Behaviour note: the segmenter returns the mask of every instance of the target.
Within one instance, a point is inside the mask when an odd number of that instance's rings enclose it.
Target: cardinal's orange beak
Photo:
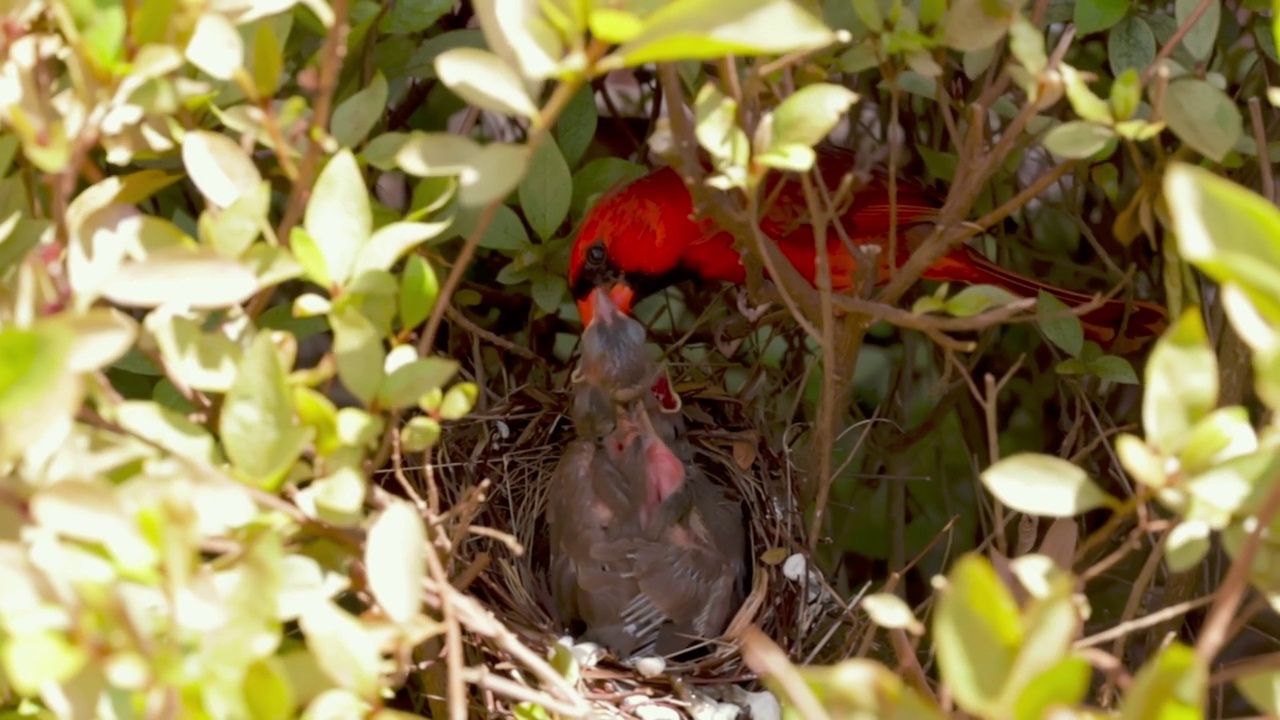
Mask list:
[[[598,315],[597,309],[598,297],[606,296],[621,313],[627,315],[631,315],[634,292],[628,285],[621,283],[606,287],[597,287],[585,298],[578,300],[577,304],[583,323],[584,328],[590,325]]]

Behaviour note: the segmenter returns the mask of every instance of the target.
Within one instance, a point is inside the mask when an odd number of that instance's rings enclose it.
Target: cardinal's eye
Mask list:
[[[604,264],[606,259],[606,253],[604,247],[599,244],[594,244],[588,248],[586,258],[591,265],[600,266]]]

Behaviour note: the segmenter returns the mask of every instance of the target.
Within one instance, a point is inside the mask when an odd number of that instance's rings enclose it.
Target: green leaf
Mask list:
[[[381,407],[392,409],[398,409],[412,406],[418,403],[421,397],[433,390],[443,387],[457,373],[459,366],[456,360],[440,357],[430,357],[414,360],[389,372],[378,390],[378,402]]]
[[[1019,0],[953,0],[942,21],[942,27],[946,44],[957,51],[968,52],[983,50],[993,45],[1005,36],[1017,11],[1023,3]]]
[[[525,173],[531,157],[527,146],[502,143],[489,143],[471,158],[471,168],[474,172],[460,176],[459,200],[463,205],[482,206],[506,197],[519,184]]]
[[[906,629],[917,635],[923,634],[924,628],[905,601],[896,595],[889,593],[874,593],[864,597],[859,604],[875,624],[883,628],[896,629]]]
[[[1185,50],[1197,61],[1207,60],[1213,52],[1221,20],[1222,5],[1220,0],[1209,0],[1208,8],[1195,24],[1191,26],[1182,39],[1181,48]],[[1180,27],[1186,24],[1202,0],[1175,0],[1175,19]]]
[[[252,68],[253,85],[259,95],[268,98],[274,95],[279,84],[283,69],[283,58],[280,43],[270,23],[264,22],[257,25],[254,37]]]
[[[1093,92],[1078,71],[1069,65],[1063,64],[1060,69],[1068,99],[1074,111],[1084,120],[1107,125],[1111,124],[1113,120],[1110,106]]]
[[[401,278],[399,298],[399,315],[402,328],[415,328],[427,319],[435,305],[439,292],[439,282],[436,274],[429,262],[420,256],[415,254],[409,256]]]
[[[774,150],[796,145],[810,148],[825,138],[858,98],[857,94],[841,86],[824,83],[816,83],[804,87],[787,97],[772,113],[772,135],[769,147],[757,160],[768,166],[770,155]]]
[[[1138,16],[1132,15],[1126,17],[1113,27],[1108,35],[1107,46],[1107,53],[1112,73],[1117,76],[1128,70],[1143,72],[1155,59],[1157,48],[1155,36],[1146,20]]]
[[[836,34],[798,3],[791,0],[675,0],[662,6],[644,20],[643,29],[602,61],[601,67],[632,67],[654,62],[716,59],[726,55],[751,56],[766,54],[782,54],[825,47],[836,40]]]
[[[376,72],[369,85],[350,96],[334,109],[329,129],[335,140],[344,147],[353,147],[359,144],[374,127],[387,107],[388,87],[387,82],[381,72]]]
[[[314,238],[301,227],[294,227],[290,236],[290,247],[305,276],[316,284],[327,290],[333,291],[333,282],[326,263],[324,255]]]
[[[534,230],[544,241],[551,238],[567,216],[572,195],[572,178],[565,160],[553,138],[547,137],[534,151],[526,174],[520,182],[518,192],[521,207],[527,220]]]
[[[998,307],[1019,299],[1018,297],[1000,287],[989,285],[973,285],[965,288],[955,295],[945,301],[944,310],[955,317],[971,317],[994,307]]]
[[[308,648],[319,666],[334,683],[372,701],[378,699],[381,656],[378,641],[357,619],[327,599],[310,603],[299,616],[299,623],[306,636]],[[362,713],[344,717],[359,717]]]
[[[190,421],[187,417],[149,401],[127,401],[113,408],[114,419],[122,428],[151,442],[178,456],[215,466],[221,461],[215,440],[204,428]]]
[[[1117,24],[1129,12],[1129,0],[1078,0],[1075,4],[1073,14],[1073,21],[1076,27],[1078,37],[1083,37],[1092,33],[1108,29]]]
[[[242,478],[269,491],[276,489],[310,440],[311,432],[297,425],[294,420],[291,394],[287,384],[286,373],[270,334],[260,333],[255,338],[239,364],[235,380],[226,395],[219,419],[219,431],[228,457]]]
[[[1164,178],[1164,193],[1177,238],[1179,254],[1223,287],[1224,307],[1238,333],[1257,352],[1270,350],[1276,343],[1276,327],[1280,325],[1280,300],[1276,297],[1275,288],[1280,286],[1280,210],[1261,196],[1207,170],[1183,163],[1173,163]],[[1248,299],[1237,297],[1237,291]]]
[[[286,676],[281,661],[275,656],[254,661],[246,670],[243,685],[243,695],[251,717],[255,720],[286,720],[294,716],[295,698],[293,689]]]
[[[1014,716],[1019,720],[1040,720],[1051,715],[1050,709],[1054,707],[1075,707],[1083,700],[1088,692],[1092,668],[1087,660],[1079,657],[1066,657],[1031,680],[1020,692],[1014,705],[1015,711]]]
[[[1199,566],[1210,548],[1211,529],[1204,521],[1192,520],[1185,520],[1170,530],[1165,547],[1165,556],[1170,572],[1180,573]]]
[[[554,136],[568,165],[572,167],[578,163],[595,136],[598,123],[598,115],[595,92],[591,85],[587,84],[580,88],[571,99],[561,114],[554,127]]]
[[[200,15],[185,51],[185,57],[195,66],[217,80],[229,81],[244,62],[244,48],[243,41],[235,26],[226,16],[217,12],[207,11]]]
[[[531,278],[531,294],[539,309],[549,314],[558,311],[568,287],[566,279],[559,274],[545,273],[538,274]]]
[[[228,207],[243,194],[255,191],[264,181],[253,162],[237,143],[224,135],[206,131],[187,132],[182,143],[182,159],[186,171],[203,196],[211,203],[222,208]]]
[[[500,205],[479,241],[479,247],[497,250],[509,255],[528,248],[530,243],[525,225],[514,211],[508,205]]]
[[[1069,313],[1070,309],[1058,298],[1042,290],[1037,299],[1037,306],[1040,316],[1037,322],[1041,329],[1052,343],[1073,357],[1080,356],[1084,344],[1083,327],[1078,317]]]
[[[199,228],[202,241],[210,245],[220,254],[228,258],[240,258],[259,236],[262,227],[266,226],[271,196],[271,188],[267,182],[262,182],[253,190],[243,192],[230,206],[217,213],[207,210],[201,214]]]
[[[1193,426],[1187,441],[1180,453],[1183,473],[1190,475],[1210,468],[1233,458],[1255,452],[1258,446],[1258,439],[1246,409],[1240,405],[1212,410]]]
[[[204,332],[201,326],[202,317],[178,311],[172,306],[163,306],[148,314],[143,324],[158,344],[167,373],[192,389],[214,392],[226,392],[236,377],[236,368],[241,348],[222,331]]]
[[[419,415],[411,418],[401,430],[401,445],[403,450],[407,452],[422,452],[435,446],[441,435],[442,431],[439,422],[427,416]]]
[[[372,323],[353,307],[348,306],[330,315],[330,323],[334,333],[334,349],[339,377],[345,387],[356,397],[367,405],[374,399],[383,380],[385,352],[382,341]]]
[[[381,32],[390,35],[404,35],[416,33],[432,28],[440,18],[449,13],[455,4],[449,0],[414,0],[410,2],[398,2],[389,6],[389,10],[382,18],[378,27]]]
[[[1233,682],[1238,689],[1256,709],[1270,716],[1280,715],[1280,670],[1268,669],[1262,669],[1243,675]]]
[[[1109,496],[1094,483],[1083,469],[1063,459],[1038,453],[1019,453],[1000,460],[981,473],[980,478],[984,486],[1003,504],[1016,511],[1046,517],[1071,517],[1108,504]]]
[[[1146,720],[1152,718],[1198,718],[1203,711],[1208,685],[1208,673],[1191,648],[1176,640],[1161,650],[1156,657],[1148,661],[1136,675],[1121,703],[1121,720]]]
[[[1118,75],[1112,86],[1110,96],[1110,103],[1113,113],[1118,120],[1126,120],[1132,117],[1138,109],[1141,99],[1141,86],[1138,71],[1131,68]]]
[[[395,222],[385,225],[374,232],[367,243],[360,250],[351,276],[356,277],[371,271],[388,271],[405,254],[426,241],[438,236],[452,224],[452,217],[445,220],[431,223],[403,222]]]
[[[1243,124],[1240,110],[1227,94],[1202,79],[1194,77],[1183,77],[1170,82],[1164,94],[1163,117],[1171,131],[1195,151],[1216,162],[1221,162],[1242,136]]]
[[[1157,341],[1149,359],[1145,373],[1146,385],[1143,401],[1143,426],[1149,443],[1164,451],[1175,452],[1183,445],[1192,427],[1214,407],[1218,396],[1217,358],[1209,344],[1199,309],[1192,307]]]
[[[1030,73],[1037,76],[1047,67],[1048,59],[1046,54],[1044,33],[1027,19],[1020,14],[1014,16],[1009,32],[1010,42],[1010,50],[1021,65]]]
[[[456,420],[462,418],[472,410],[479,394],[479,389],[474,383],[463,382],[455,385],[445,394],[438,410],[441,419],[448,420]]]
[[[411,504],[395,499],[378,515],[368,533],[364,556],[369,587],[379,605],[393,622],[404,623],[417,616],[420,609],[425,571],[426,533],[422,519]]]
[[[970,553],[961,557],[948,574],[946,585],[940,590],[932,627],[939,668],[943,679],[952,692],[957,705],[968,713],[980,716],[991,716],[1013,666],[1023,635],[1017,605],[988,560],[977,554]]]
[[[156,307],[170,303],[201,309],[230,307],[248,299],[259,290],[258,278],[246,267],[235,260],[221,256],[210,249],[195,251],[182,248],[149,253],[143,260],[123,264],[102,288],[103,296],[122,305],[141,307]]]
[[[341,286],[351,277],[356,260],[363,246],[368,242],[372,229],[372,217],[367,190],[356,160],[349,150],[343,149],[331,159],[319,175],[304,215],[304,228],[314,240],[324,258],[328,275],[332,283]]]
[[[78,373],[99,371],[121,359],[132,347],[138,335],[139,326],[133,318],[115,309],[98,307],[82,313],[66,312],[44,321],[46,327],[61,326],[71,339],[65,363],[68,370]]]
[[[56,687],[72,679],[90,659],[86,650],[70,640],[61,632],[54,630],[33,629],[10,634],[1,647],[5,678],[18,693],[31,697],[37,696],[48,687]]]
[[[1123,384],[1139,385],[1139,380],[1134,369],[1127,359],[1113,355],[1107,355],[1093,359],[1087,364],[1088,372],[1103,380]]]
[[[445,85],[467,103],[486,110],[529,118],[537,123],[540,119],[539,111],[527,92],[521,79],[514,69],[497,55],[489,51],[468,47],[458,47],[446,51],[435,59],[436,74]]]

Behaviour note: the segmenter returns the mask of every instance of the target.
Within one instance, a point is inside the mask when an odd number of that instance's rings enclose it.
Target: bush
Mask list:
[[[1257,0],[1075,1],[677,0],[673,2],[238,0],[204,3],[26,0],[6,5],[0,87],[0,696],[11,717],[356,717],[586,714],[589,684],[569,650],[495,612],[466,584],[485,571],[477,537],[515,545],[508,528],[472,525],[491,479],[439,470],[456,422],[488,406],[494,378],[558,391],[579,325],[565,277],[573,233],[600,193],[643,174],[649,148],[685,174],[698,209],[739,238],[752,299],[782,301],[791,317],[760,325],[729,319],[709,334],[700,312],[725,317],[707,286],[683,286],[639,305],[657,340],[689,363],[734,366],[690,384],[751,404],[758,437],[806,480],[806,528],[758,557],[775,567],[800,544],[825,571],[840,608],[815,613],[828,644],[816,650],[744,630],[742,655],[794,717],[1196,717],[1224,711],[1232,687],[1258,710],[1280,715],[1276,660],[1238,642],[1244,624],[1276,607],[1280,578],[1273,413],[1280,399],[1280,211],[1275,206],[1277,9]],[[808,173],[828,137],[899,178],[947,190],[938,223],[881,292],[840,295],[805,282],[760,233],[761,190],[773,173]],[[1003,264],[1080,291],[1165,297],[1173,323],[1151,350],[1087,341],[1080,313],[1041,293],[1035,307],[989,287],[915,289],[928,264],[971,239]],[[821,226],[834,216],[811,192],[801,212]],[[734,461],[757,463],[753,441],[734,445]]]

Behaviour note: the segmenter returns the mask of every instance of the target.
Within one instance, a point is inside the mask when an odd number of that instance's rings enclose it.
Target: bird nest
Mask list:
[[[703,688],[738,684],[755,678],[741,660],[737,639],[747,627],[757,627],[797,659],[812,659],[816,646],[830,639],[831,622],[819,622],[832,603],[814,602],[816,595],[812,570],[792,556],[802,551],[804,537],[796,475],[778,441],[784,435],[761,427],[761,415],[744,401],[726,394],[715,369],[702,365],[667,364],[669,375],[683,402],[687,430],[697,466],[743,504],[752,554],[751,591],[723,635],[702,657],[680,662],[667,661],[662,674],[647,678],[627,664],[608,658],[581,671],[582,691],[597,703],[637,694],[663,695],[674,677]],[[447,429],[432,467],[444,506],[465,505],[475,508],[470,532],[456,548],[455,567],[463,567],[467,589],[534,650],[547,656],[565,632],[556,620],[547,577],[550,551],[546,523],[549,482],[575,430],[568,417],[570,365],[541,372]],[[490,657],[490,667],[499,667],[510,658]],[[478,488],[483,491],[483,503],[474,503]],[[480,647],[477,651],[494,655],[492,648]]]

